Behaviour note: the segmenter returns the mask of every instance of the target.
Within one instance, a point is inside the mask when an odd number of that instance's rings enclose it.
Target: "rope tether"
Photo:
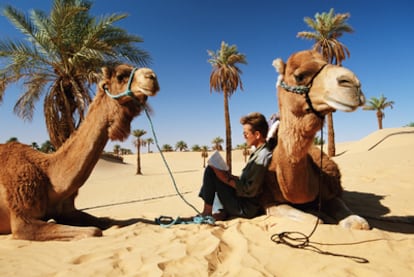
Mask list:
[[[190,220],[185,220],[178,217],[178,218],[174,220],[171,217],[161,216],[155,220],[158,224],[164,227],[168,227],[175,224],[186,224],[191,223],[202,224],[206,224],[215,225],[215,219],[211,216],[205,216],[201,215],[201,213],[196,207],[186,200],[179,190],[174,177],[171,170],[159,145],[158,141],[151,118],[147,109],[148,108],[144,108],[144,110],[148,119],[154,139],[155,144],[158,150],[167,169],[170,176],[176,192],[179,197],[190,207],[198,214]]]

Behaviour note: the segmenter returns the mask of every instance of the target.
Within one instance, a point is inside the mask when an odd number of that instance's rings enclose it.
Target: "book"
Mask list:
[[[209,166],[211,166],[217,168],[217,169],[226,171],[229,169],[226,163],[218,151],[215,151],[208,160],[207,162]]]

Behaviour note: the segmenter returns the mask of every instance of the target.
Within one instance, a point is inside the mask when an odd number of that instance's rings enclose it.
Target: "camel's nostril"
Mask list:
[[[146,78],[153,80],[157,79],[156,78],[155,74],[148,74],[147,73]]]

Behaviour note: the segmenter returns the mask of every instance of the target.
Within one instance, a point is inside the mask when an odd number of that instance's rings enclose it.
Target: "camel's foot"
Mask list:
[[[281,205],[276,205],[270,206],[266,208],[266,214],[272,216],[289,218],[290,219],[301,222],[315,222],[318,220],[318,224],[323,224],[323,221],[317,217],[309,213],[307,213],[292,207],[292,206],[285,204],[279,204]]]
[[[363,230],[369,230],[370,228],[369,223],[363,218],[357,215],[351,215],[347,217],[340,221],[339,220],[339,225],[345,228]]]

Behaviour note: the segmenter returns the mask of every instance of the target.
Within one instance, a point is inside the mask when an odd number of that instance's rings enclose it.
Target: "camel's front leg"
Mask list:
[[[60,212],[52,218],[58,223],[67,225],[82,226],[92,226],[97,227],[102,230],[105,230],[113,226],[117,226],[120,227],[130,225],[142,221],[139,219],[132,219],[120,220],[114,219],[107,217],[97,217],[76,209],[74,204],[77,192],[68,198],[63,201],[60,206],[59,210]]]
[[[52,218],[58,223],[67,225],[82,226],[93,226],[97,227],[101,229],[107,229],[113,225],[110,219],[106,218],[99,218],[89,214],[82,211],[77,210],[75,206],[75,199],[79,191],[77,191],[71,195],[67,198],[61,202],[57,209],[58,213]]]
[[[39,241],[58,240],[62,240],[66,241],[71,240],[75,240],[90,237],[97,237],[102,236],[102,231],[95,227],[77,227],[64,225],[53,223],[48,223],[40,220],[34,219],[23,219],[18,217],[12,216],[11,221],[12,232],[12,236],[14,239],[29,240]]]
[[[77,226],[94,226],[100,229],[104,230],[109,228],[115,225],[121,225],[122,227],[124,221],[120,221],[112,219],[108,217],[98,217],[94,216],[82,211],[78,210],[72,210],[60,215],[55,218],[56,222],[58,223]],[[128,221],[129,225],[131,223]]]
[[[340,226],[346,228],[364,230],[369,230],[370,228],[369,224],[367,220],[353,213],[347,206],[341,198],[336,197],[323,203],[322,207],[324,212],[338,221]]]
[[[266,214],[269,215],[277,217],[283,217],[291,219],[296,221],[303,222],[316,222],[317,220],[322,224],[322,220],[315,216],[309,213],[304,212],[291,206],[287,204],[280,204],[278,205],[273,205],[266,207]]]

